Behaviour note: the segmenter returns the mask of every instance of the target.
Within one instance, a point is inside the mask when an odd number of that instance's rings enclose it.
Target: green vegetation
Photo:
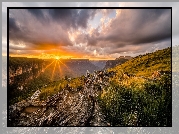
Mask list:
[[[48,76],[48,75],[41,74],[40,76],[32,80],[27,84],[25,89],[21,90],[17,90],[17,85],[14,84],[9,87],[13,90],[10,93],[9,91],[9,96],[13,96],[9,98],[9,104],[11,105],[15,103],[23,100],[28,98],[29,97],[33,95],[33,93],[39,89],[41,92],[39,98],[40,100],[44,100],[47,99],[48,96],[52,96],[52,95],[57,93],[61,90],[65,88],[72,89],[71,91],[75,90],[75,89],[79,90],[82,89],[82,88],[84,84],[84,76],[75,78],[71,78],[69,81],[67,77],[61,79],[57,81],[51,81],[51,80]]]
[[[171,47],[166,49],[160,50],[153,53],[142,56],[138,56],[130,60],[125,63],[114,68],[108,70],[116,72],[116,76],[110,79],[110,83],[103,91],[101,95],[98,100],[106,116],[106,120],[108,120],[112,126],[171,126],[172,122],[172,97],[171,78],[171,74],[167,74],[163,75],[155,80],[150,79],[153,72],[157,70],[171,71]],[[135,73],[137,77],[124,77],[123,72],[127,72],[131,74]],[[146,76],[144,78],[138,76]]]
[[[119,71],[127,72],[133,74],[135,74],[137,76],[143,76],[150,77],[154,71],[159,70],[167,71],[171,71],[171,47],[151,53],[148,53],[144,55],[140,55],[128,61],[121,65],[114,67],[116,68],[109,69],[112,71],[121,70]]]
[[[39,95],[40,100],[46,100],[48,96],[52,96],[52,95],[57,93],[65,88],[66,89],[70,90],[71,92],[75,91],[80,90],[83,88],[84,82],[84,76],[76,78],[72,78],[71,80],[69,80],[66,78],[67,79],[62,79],[58,81],[55,81],[51,83],[48,85],[47,86],[47,87],[42,88],[41,90],[40,97]]]
[[[125,79],[118,81],[117,82],[116,77],[121,77],[119,76],[114,77],[116,78],[111,79],[109,86],[104,89],[101,95],[98,99],[99,102],[103,110],[103,112],[106,116],[106,120],[108,120],[112,126],[171,126],[172,112],[172,100],[171,95],[172,91],[171,86],[171,75],[164,75],[159,79],[152,81],[146,80],[142,78],[133,77],[126,79]]]
[[[170,73],[164,74],[154,79],[151,77],[154,71],[166,71],[171,72],[171,48],[166,48],[166,49],[155,51],[157,52],[149,53],[144,55],[140,55],[124,63],[113,68],[107,70],[116,72],[116,75],[109,78],[108,85],[103,88],[100,94],[97,99],[102,110],[106,117],[106,120],[113,126],[172,126],[172,94],[171,75]],[[28,85],[29,90],[23,94],[17,96],[16,102],[24,99],[29,96],[38,89],[41,89],[40,100],[45,100],[49,96],[55,94],[64,88],[68,88],[72,92],[83,89],[84,83],[84,76],[75,78],[68,79],[67,77],[54,82],[50,82],[49,78],[41,75],[38,78],[30,82]],[[135,74],[135,76],[128,77],[123,74],[126,72],[130,74]],[[17,98],[20,96],[22,98]]]
[[[9,86],[11,90],[11,91],[8,92],[9,97],[10,95],[9,100],[9,105],[11,105],[17,102],[27,99],[27,98],[32,96],[34,92],[43,87],[44,83],[49,83],[50,81],[49,77],[48,77],[44,75],[40,75],[40,76],[36,78],[29,81],[24,89],[22,90],[17,89],[18,84],[17,86],[16,83],[11,85],[9,85]]]

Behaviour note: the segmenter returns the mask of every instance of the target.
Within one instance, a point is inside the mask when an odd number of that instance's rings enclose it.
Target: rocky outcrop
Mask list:
[[[8,121],[10,126],[107,126],[110,124],[105,121],[105,116],[104,116],[100,107],[97,100],[96,99],[98,95],[100,95],[101,91],[103,88],[107,83],[109,76],[112,73],[108,73],[104,71],[95,71],[94,74],[86,76],[86,80],[85,84],[82,89],[78,90],[74,90],[67,88],[66,88],[54,95],[50,97],[48,97],[46,101],[41,101],[37,98],[39,98],[40,91],[38,90],[30,97],[25,100],[24,100],[9,107],[9,121]]]

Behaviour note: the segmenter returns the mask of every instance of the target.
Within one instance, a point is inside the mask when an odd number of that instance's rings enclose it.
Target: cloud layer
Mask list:
[[[171,46],[171,9],[11,9],[9,16],[9,34],[10,54],[22,54],[26,53],[30,55],[37,54],[41,54],[42,50],[45,53],[50,50],[50,52],[57,51],[61,53],[67,53],[70,55],[71,52],[72,57],[79,56],[88,58],[92,57],[103,58],[116,58],[121,55],[130,55],[134,56],[140,53],[145,53],[147,50],[154,51],[156,48],[159,49]]]

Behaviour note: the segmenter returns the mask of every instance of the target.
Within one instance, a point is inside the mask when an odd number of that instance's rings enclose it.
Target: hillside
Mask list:
[[[120,58],[118,59],[112,60],[108,60],[106,63],[106,64],[103,69],[104,70],[110,68],[112,68],[118,65],[125,63],[125,62],[129,60],[125,58]]]
[[[121,65],[119,65],[109,70],[117,71],[120,71],[125,72],[136,75],[137,76],[143,76],[150,77],[153,73],[155,71],[171,71],[171,47],[165,49],[156,51],[152,53],[148,53],[144,55],[140,55],[136,57],[135,57]]]
[[[68,77],[72,78],[81,76],[86,74],[86,71],[92,72],[95,70],[99,70],[99,67],[98,67],[94,65],[87,59],[62,59],[58,60],[52,59],[40,59],[36,58],[16,57],[9,57],[9,83],[8,87],[10,98],[10,104],[12,104],[32,95],[33,92],[40,88],[44,85],[51,82],[56,81],[62,80],[64,78]]]
[[[108,115],[107,120],[115,126],[171,126],[172,116],[172,96],[171,73],[171,48],[166,48],[166,49],[155,51],[155,52],[137,56],[121,65],[115,67],[107,70],[112,71],[116,73],[116,75],[109,79],[109,85],[104,89],[100,98],[101,106],[105,115]],[[152,78],[153,73],[158,71],[162,74]]]
[[[108,60],[106,63],[105,67],[102,69],[105,69],[112,68],[116,66],[124,63],[132,58],[133,57],[127,56],[119,56],[121,57],[114,59],[116,60]]]
[[[172,100],[171,69],[171,48],[167,48],[165,49],[156,51],[156,52],[138,56],[131,59],[123,64],[107,70],[100,71],[96,71],[88,75],[75,78],[67,78],[43,84],[33,95],[9,107],[10,111],[11,126],[141,126],[172,126]],[[165,72],[156,77],[151,77],[154,71],[159,70]],[[130,74],[136,74],[134,75],[126,75],[126,72]]]

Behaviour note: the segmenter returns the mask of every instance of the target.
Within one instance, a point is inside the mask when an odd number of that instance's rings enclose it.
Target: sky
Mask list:
[[[73,6],[78,6],[79,9],[11,9],[9,11],[9,54],[12,56],[23,56],[45,58],[53,57],[68,58],[77,58],[100,59],[114,59],[120,56],[137,56],[137,55],[151,52],[171,46],[171,9],[96,9],[80,9],[81,5],[82,7],[87,6],[87,3],[76,3],[74,4],[68,3],[63,4],[68,7]],[[2,30],[6,30],[7,22],[5,18],[7,15],[6,7],[12,5],[25,7],[26,6],[32,6],[39,7],[39,5],[46,6],[47,3],[25,3],[19,2],[17,3],[2,3],[2,15],[3,25]],[[118,7],[129,6],[146,6],[145,4],[127,3],[122,3],[118,2]],[[6,39],[6,32],[2,36],[2,48],[4,56],[6,52],[5,46],[7,48]],[[178,28],[172,31],[174,32],[174,36],[173,40],[176,45],[178,42]],[[103,3],[103,6],[107,6],[107,7],[115,5],[116,8],[116,3]],[[176,11],[174,9],[172,15],[176,15]],[[93,6],[90,2],[88,5]],[[54,2],[50,4],[53,6]],[[97,3],[98,6],[101,3]],[[178,20],[173,23],[177,23]]]

